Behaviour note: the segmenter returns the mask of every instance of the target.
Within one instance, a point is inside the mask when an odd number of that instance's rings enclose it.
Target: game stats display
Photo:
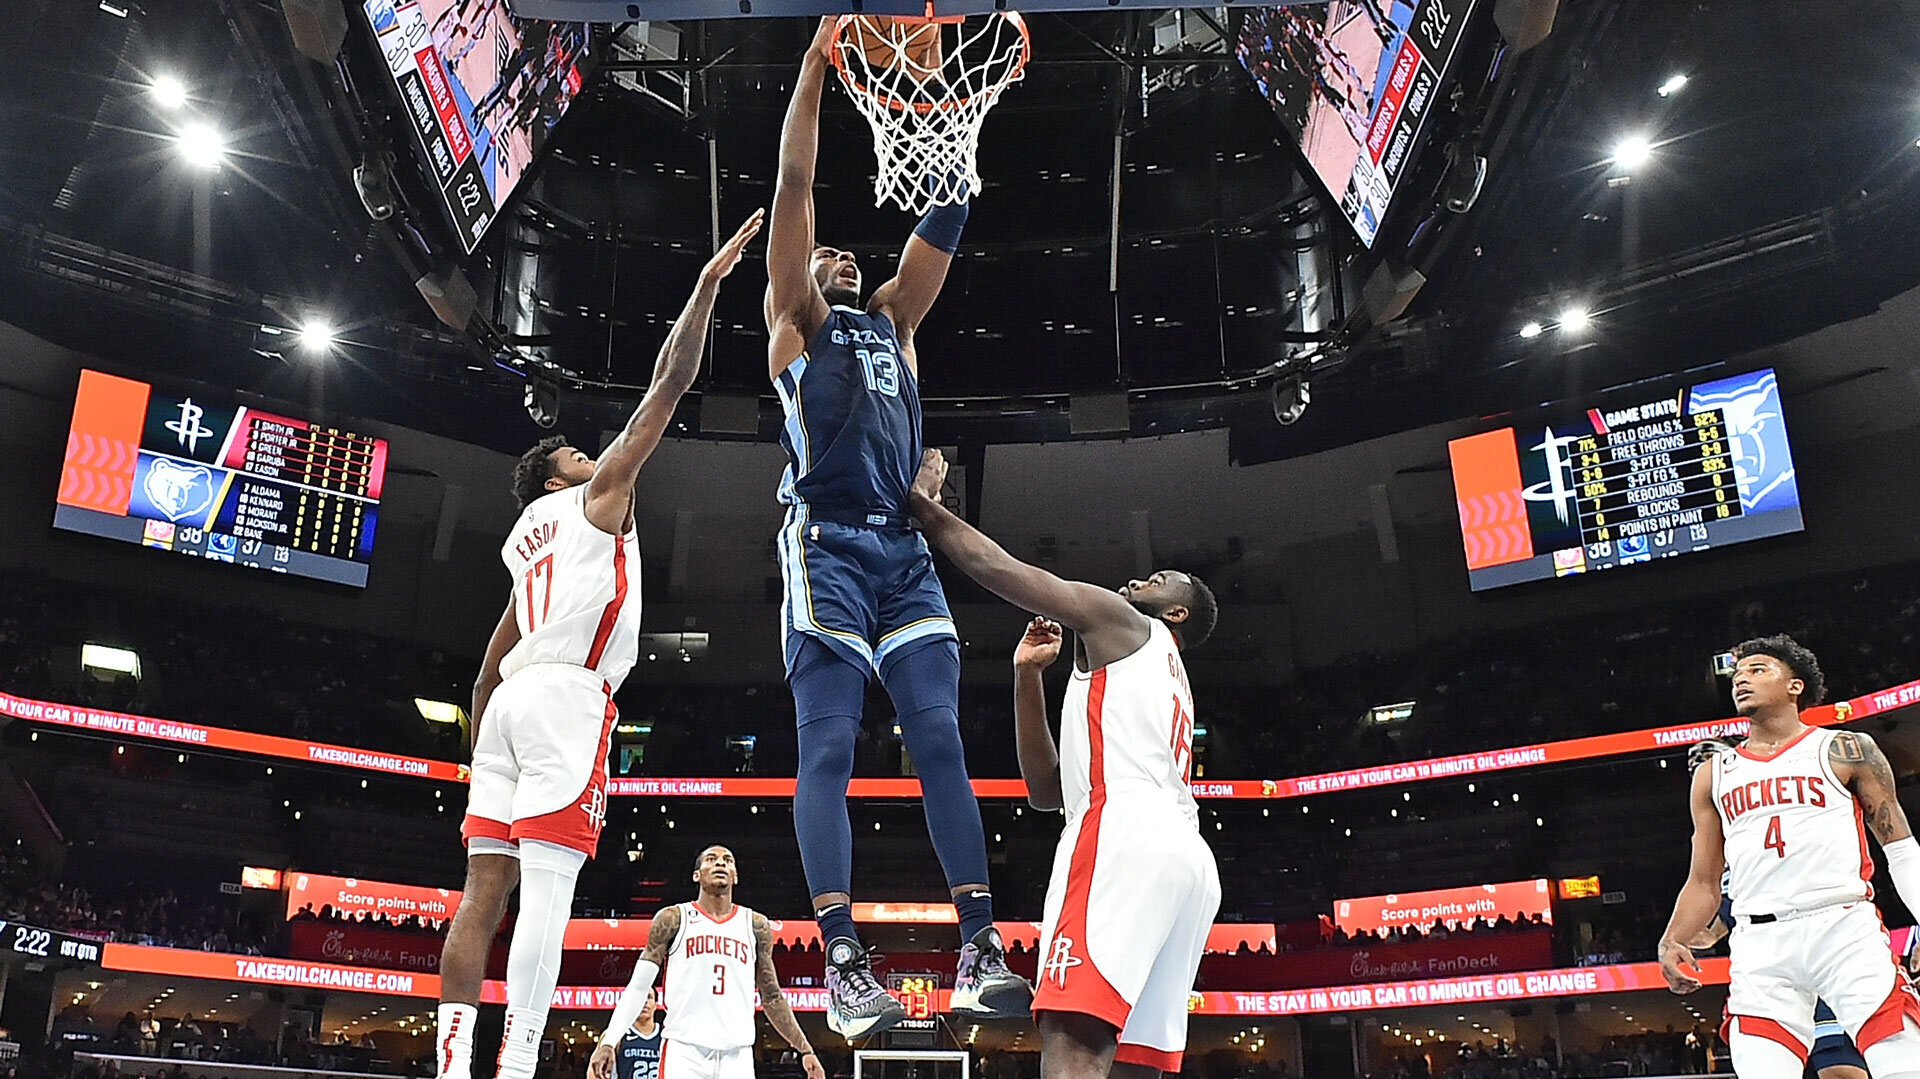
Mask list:
[[[514,18],[501,0],[366,0],[362,4],[431,177],[469,254],[538,156],[549,132],[573,102],[589,75],[590,33],[585,25]]]
[[[1241,20],[1235,53],[1264,98],[1295,139],[1311,169],[1334,198],[1364,244],[1371,247],[1398,188],[1413,165],[1420,140],[1474,8],[1474,0],[1332,0],[1328,2],[1248,9]]]
[[[81,373],[53,522],[57,527],[213,560],[364,587],[374,540],[388,454],[385,440],[256,410],[205,395],[171,396],[144,382],[88,370]]]
[[[1796,476],[1774,370],[1766,369],[1687,387],[1673,395],[1620,407],[1590,408],[1580,417],[1524,430],[1508,427],[1452,441],[1449,446],[1471,588],[1476,591],[1542,578],[1565,576],[1803,530]]]

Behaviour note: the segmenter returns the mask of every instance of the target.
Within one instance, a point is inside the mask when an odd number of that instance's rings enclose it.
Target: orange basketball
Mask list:
[[[884,16],[859,16],[846,27],[843,38],[863,52],[870,68],[876,71],[894,68],[903,60],[914,66],[913,74],[923,77],[939,69],[942,62],[940,28],[938,24],[919,19],[902,19]]]

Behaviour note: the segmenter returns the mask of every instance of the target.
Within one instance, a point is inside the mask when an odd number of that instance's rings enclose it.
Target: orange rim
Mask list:
[[[849,90],[857,92],[894,112],[914,111],[921,114],[954,110],[966,106],[979,94],[937,102],[909,103],[883,92],[877,92],[849,70],[842,53],[845,30],[854,20],[871,16],[840,15],[836,21],[831,61]],[[991,13],[1006,20],[1017,30],[1020,40],[1019,53],[1009,72],[991,92],[996,93],[1022,78],[1031,54],[1030,34],[1021,15],[1013,10]],[[909,24],[957,24],[965,21],[965,16],[933,16],[933,0],[928,0],[926,16],[891,16],[892,21]]]

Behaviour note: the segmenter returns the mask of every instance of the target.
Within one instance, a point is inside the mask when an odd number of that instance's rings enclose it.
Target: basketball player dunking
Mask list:
[[[486,959],[517,882],[522,898],[508,953],[506,1026],[497,1066],[499,1079],[531,1079],[552,1000],[577,874],[596,846],[605,819],[608,743],[617,715],[612,697],[638,656],[640,603],[632,492],[640,469],[657,445],[698,368],[717,290],[761,225],[758,210],[707,265],[659,353],[650,387],[631,418],[597,463],[556,437],[544,440],[521,457],[513,482],[522,513],[501,551],[514,584],[511,598],[490,640],[474,690],[472,712],[476,728],[467,811],[461,832],[469,853],[466,886],[443,949],[437,1045],[438,1079],[470,1079],[473,1030]]]
[[[1740,1079],[1798,1079],[1816,1035],[1815,1000],[1824,1001],[1863,1054],[1875,1079],[1920,1078],[1920,999],[1896,960],[1871,897],[1874,867],[1865,836],[1870,828],[1886,853],[1889,875],[1902,897],[1920,903],[1920,847],[1898,802],[1891,767],[1871,737],[1857,732],[1822,730],[1801,722],[1800,709],[1821,699],[1824,681],[1815,655],[1787,636],[1747,640],[1737,648],[1732,697],[1738,712],[1752,721],[1748,742],[1731,752],[1713,755],[1693,776],[1691,800],[1694,828],[1690,873],[1658,949],[1663,972],[1675,993],[1691,992],[1701,985],[1691,946],[1717,915],[1724,864],[1734,900],[1727,1038]]]
[[[1126,1079],[1180,1072],[1187,1034],[1188,1000],[1221,896],[1215,859],[1200,833],[1190,781],[1194,709],[1182,654],[1208,638],[1218,618],[1211,589],[1192,575],[1165,569],[1115,590],[1065,580],[1015,559],[997,544],[945,509],[938,499],[947,469],[938,450],[928,450],[914,485],[911,504],[929,539],[965,573],[1012,604],[1037,613],[1015,655],[1016,750],[1031,802],[1038,809],[1067,812],[1048,888],[1034,1008],[1042,1035],[1042,1079]],[[1041,672],[1059,655],[1062,625],[1077,632],[1076,662],[1063,705],[1058,750],[1049,731]]]
[[[765,917],[732,901],[738,878],[734,854],[725,846],[711,846],[699,853],[692,876],[699,889],[698,899],[663,909],[653,919],[646,948],[589,1063],[589,1079],[615,1079],[616,1045],[638,1016],[652,1007],[654,982],[664,964],[667,1015],[658,1073],[678,1079],[754,1079],[755,993],[776,1031],[799,1053],[808,1079],[824,1079],[823,1069],[782,993],[772,954],[772,931]]]
[[[905,245],[896,274],[860,306],[862,276],[852,253],[815,245],[812,190],[818,147],[818,120],[834,20],[824,19],[803,63],[783,126],[780,169],[768,227],[769,372],[787,417],[781,441],[790,459],[777,496],[789,508],[777,543],[785,587],[782,606],[785,668],[796,705],[799,761],[793,817],[805,874],[827,953],[828,1025],[849,1040],[881,1031],[905,1018],[904,1008],[874,977],[850,916],[852,841],[846,797],[868,681],[877,674],[894,702],[902,735],[919,775],[929,832],[957,909],[963,945],[951,1001],[953,1010],[988,1019],[1028,1015],[1032,988],[1008,970],[994,920],[984,835],[958,729],[959,648],[950,612],[925,543],[911,530],[906,497],[920,460],[921,438],[915,331],[939,295],[968,214],[965,204],[930,209]]]

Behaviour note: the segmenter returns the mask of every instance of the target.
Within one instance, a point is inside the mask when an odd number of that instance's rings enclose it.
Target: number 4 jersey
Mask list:
[[[1735,915],[1775,915],[1870,899],[1873,864],[1867,845],[1863,819],[1855,798],[1833,773],[1827,753],[1837,732],[1811,727],[1770,756],[1761,756],[1743,747],[1714,757],[1711,790],[1722,824]]]
[[[533,664],[564,664],[584,667],[616,691],[637,659],[641,603],[637,534],[632,530],[619,538],[598,528],[585,515],[585,484],[543,496],[526,507],[502,546],[502,558],[514,582],[514,605],[521,638],[500,664],[503,678]]]

